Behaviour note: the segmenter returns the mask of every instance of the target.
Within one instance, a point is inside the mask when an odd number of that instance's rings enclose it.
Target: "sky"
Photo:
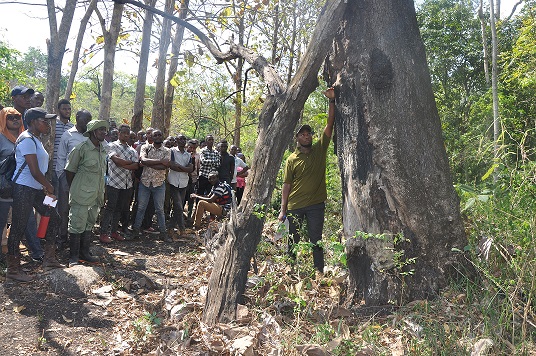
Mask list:
[[[46,5],[46,0],[0,0],[0,12],[3,15],[0,24],[0,40],[6,42],[12,47],[24,53],[30,47],[34,47],[39,48],[46,53],[46,39],[50,37]],[[124,52],[117,52],[116,57],[116,71],[118,67],[120,70],[129,74],[137,74],[137,63],[132,54],[128,54]],[[71,30],[67,47],[71,49],[66,54],[64,58],[64,70],[68,72],[68,63],[72,57],[72,51],[78,30],[77,21],[75,21]],[[510,11],[517,0],[501,0],[501,12],[503,16],[509,15]],[[155,73],[150,72],[147,80],[147,84],[154,84],[155,77]],[[83,9],[78,9],[74,16],[79,20],[83,15]],[[152,63],[157,54],[153,54],[148,63]],[[65,0],[56,0],[57,5],[62,5]],[[93,40],[90,36],[87,40],[90,45]],[[422,0],[416,0],[417,4]],[[98,58],[92,60],[96,62]]]

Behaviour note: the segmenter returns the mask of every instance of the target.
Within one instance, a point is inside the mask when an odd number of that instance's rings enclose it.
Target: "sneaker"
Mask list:
[[[111,234],[111,238],[118,241],[123,241],[126,239],[118,232],[114,232]]]
[[[100,239],[100,242],[107,244],[112,242],[113,241],[108,234],[100,234],[99,241]]]
[[[43,262],[43,258],[45,257],[42,256],[40,257],[32,257],[32,261],[36,263],[41,263]]]
[[[126,235],[125,239],[129,241],[132,240],[139,238],[142,235],[140,229],[138,228],[132,228],[130,233]]]
[[[158,231],[152,227],[150,227],[142,231],[146,232],[144,233],[153,234],[159,234],[159,231]]]

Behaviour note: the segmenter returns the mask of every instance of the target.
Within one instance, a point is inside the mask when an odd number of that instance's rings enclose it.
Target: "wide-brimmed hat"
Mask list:
[[[106,127],[106,129],[109,129],[109,122],[105,120],[91,120],[87,125],[87,129],[85,133],[83,134],[85,137],[89,137],[90,136],[90,132],[95,130],[101,127]]]
[[[57,114],[48,114],[47,111],[42,108],[36,107],[38,108],[31,108],[26,111],[24,115],[24,120],[28,123],[29,123],[34,120],[39,119],[52,119],[56,118]]]
[[[22,86],[16,86],[12,89],[11,94],[11,96],[23,95],[27,93],[32,94],[34,94],[34,89],[29,88]]]

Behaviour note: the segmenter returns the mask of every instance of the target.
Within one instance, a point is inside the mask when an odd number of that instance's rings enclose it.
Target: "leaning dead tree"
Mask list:
[[[309,95],[318,85],[318,72],[332,44],[346,5],[345,0],[328,0],[319,17],[317,26],[311,38],[310,44],[293,79],[287,85],[266,59],[247,48],[232,43],[228,52],[221,52],[213,42],[193,25],[172,16],[173,20],[198,36],[219,63],[237,58],[243,58],[258,74],[265,82],[268,93],[259,118],[258,136],[245,195],[238,210],[224,226],[220,234],[225,234],[225,242],[219,251],[209,282],[207,299],[203,318],[205,323],[212,324],[219,321],[226,322],[235,318],[237,304],[242,303],[251,259],[260,240],[264,221],[254,214],[256,207],[269,204],[286,145],[274,144],[276,142],[289,142],[292,138],[294,129],[298,122],[301,111]],[[131,0],[116,0],[142,7],[148,9],[144,4]],[[168,18],[168,14],[153,8],[149,10]]]

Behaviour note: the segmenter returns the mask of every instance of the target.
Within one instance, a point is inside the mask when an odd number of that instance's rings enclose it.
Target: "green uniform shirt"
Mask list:
[[[324,202],[327,198],[326,183],[325,175],[327,150],[331,139],[323,133],[321,139],[312,145],[310,153],[301,153],[298,149],[288,157],[285,168],[284,183],[291,184],[291,189],[288,200],[288,210],[292,210],[306,207]]]
[[[70,188],[69,203],[75,203],[79,205],[91,206],[95,205],[102,206],[104,202],[106,164],[106,152],[101,142],[97,148],[89,139],[77,145],[70,153],[65,170],[76,173]]]

